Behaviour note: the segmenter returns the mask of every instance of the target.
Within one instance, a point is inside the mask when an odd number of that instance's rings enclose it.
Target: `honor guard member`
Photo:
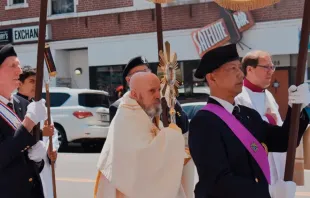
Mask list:
[[[242,198],[295,198],[296,185],[293,181],[285,182],[281,180],[274,184],[273,190],[269,192],[270,176],[270,171],[268,161],[268,151],[273,152],[286,152],[288,145],[291,109],[292,103],[297,103],[302,104],[302,111],[300,115],[300,122],[298,136],[298,146],[305,130],[309,122],[309,118],[303,108],[309,103],[309,92],[308,87],[305,83],[297,87],[292,85],[289,89],[289,105],[286,117],[282,126],[272,125],[262,119],[259,113],[253,109],[240,105],[235,105],[234,99],[242,90],[244,75],[241,69],[241,65],[235,44],[231,44],[222,47],[216,48],[206,53],[202,58],[198,68],[195,73],[195,77],[202,79],[205,78],[210,88],[210,96],[206,106],[199,110],[190,123],[189,132],[189,145],[190,151],[198,172],[199,180],[195,188],[195,198],[225,198],[229,197]]]
[[[139,72],[151,72],[148,62],[143,56],[139,56],[130,60],[126,66],[123,72],[123,82],[124,92],[126,92],[128,85],[129,85],[131,76],[136,73]],[[181,128],[183,134],[187,132],[188,132],[188,128],[189,124],[188,117],[184,111],[183,110],[178,100],[175,106],[176,114],[176,122],[177,126]],[[111,122],[115,115],[122,98],[121,98],[116,101],[109,107],[110,121]]]
[[[31,67],[32,66],[25,66],[22,68],[22,72],[19,78],[20,83],[19,84],[17,95],[27,100],[31,103],[33,101],[34,101],[35,92],[36,76],[36,69]]]
[[[52,176],[51,161],[56,162],[58,147],[59,149],[58,133],[57,129],[54,128],[53,123],[50,127],[46,121],[45,122],[43,128],[40,133],[42,137],[41,138],[45,144],[46,149],[46,153],[44,158],[44,167],[40,174],[43,186],[45,198],[54,198],[53,191]],[[24,66],[22,69],[22,73],[19,77],[19,81],[20,81],[18,89],[17,95],[31,102],[33,101],[35,96],[36,74],[36,69],[29,66]],[[48,149],[49,145],[49,136],[52,136],[53,151],[52,152]],[[41,126],[44,124],[41,122]]]
[[[12,92],[19,86],[19,76],[21,73],[20,63],[16,53],[12,45],[8,44],[0,47],[0,198],[44,198],[41,180],[39,174],[44,166],[43,158],[46,152],[44,145],[41,141],[37,141],[35,137],[31,134],[33,127],[41,121],[47,119],[47,112],[44,99],[37,102],[30,103],[26,100],[16,95],[12,96]]]

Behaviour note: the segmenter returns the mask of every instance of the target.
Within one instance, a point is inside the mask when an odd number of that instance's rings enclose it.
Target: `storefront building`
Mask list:
[[[145,0],[109,0],[105,1],[95,0],[82,1],[76,0],[64,0],[60,1],[49,0],[49,8],[46,40],[50,45],[58,72],[57,78],[52,80],[52,86],[66,86],[74,88],[88,88],[108,91],[112,96],[117,87],[123,83],[121,77],[123,68],[130,58],[139,55],[145,56],[154,68],[158,63],[155,12],[153,4]],[[173,51],[177,53],[180,69],[178,78],[182,85],[183,90],[189,96],[198,89],[193,88],[204,84],[193,77],[193,73],[196,68],[203,53],[215,47],[227,44],[231,42],[238,42],[238,49],[240,56],[244,56],[248,51],[256,49],[265,50],[272,54],[274,63],[278,68],[275,75],[274,84],[271,88],[276,95],[286,88],[294,76],[293,72],[296,65],[299,43],[299,36],[304,0],[283,1],[271,7],[244,13],[245,12],[230,13],[226,10],[221,9],[218,5],[211,0],[179,0],[175,4],[163,5],[163,17],[164,41],[169,41]],[[35,67],[37,54],[38,21],[40,0],[7,0],[7,5],[0,4],[0,32],[0,43],[12,42],[15,46],[21,61],[23,65],[30,65]]]

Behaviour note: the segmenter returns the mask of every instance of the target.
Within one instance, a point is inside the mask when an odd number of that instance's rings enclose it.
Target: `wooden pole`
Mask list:
[[[48,79],[45,84],[46,92],[46,101],[48,120],[48,126],[51,126],[52,122],[51,121],[50,100],[50,96],[49,87],[50,77],[56,77],[57,73],[55,64],[53,58],[50,48],[49,44],[45,44],[44,53],[44,59],[47,67],[48,73]],[[54,167],[55,162],[51,160],[52,176],[53,192],[54,198],[57,198],[56,189],[55,170],[55,165]],[[51,135],[49,138],[49,147],[48,147],[50,154],[53,150],[53,138]]]
[[[41,100],[42,96],[43,78],[44,57],[45,38],[46,32],[47,10],[47,0],[41,0],[40,16],[39,21],[39,36],[38,40],[37,57],[37,65],[36,80],[35,97],[35,101],[37,101]],[[39,122],[35,128],[34,127],[33,134],[36,138],[38,141],[40,138],[40,124]]]
[[[46,104],[47,108],[48,122],[48,126],[51,126],[51,120],[50,103],[50,99],[49,84],[47,83],[45,84],[46,90]],[[50,160],[51,161],[52,175],[53,191],[54,198],[57,198],[56,189],[55,172],[55,170],[54,161]],[[51,136],[49,136],[49,147],[48,147],[50,154],[53,150],[53,137]]]
[[[162,51],[163,51],[163,37],[162,18],[162,8],[160,3],[155,3],[156,20],[157,30],[157,34],[158,52],[158,61],[160,62],[159,52]],[[164,127],[167,127],[169,123],[168,121],[168,117],[169,109],[165,100],[165,98],[163,98],[161,99],[162,113],[162,119]],[[157,76],[157,65],[154,69],[154,72]]]
[[[298,62],[297,66],[296,77],[296,83],[295,81],[296,87],[304,82],[305,71],[307,58],[308,49],[309,35],[310,8],[310,0],[305,0],[304,10],[302,23],[301,36],[299,48]],[[296,151],[297,142],[299,126],[299,121],[301,106],[300,104],[293,104],[292,108],[290,126],[290,134],[288,144],[288,149],[286,161],[285,173],[284,180],[287,181],[292,181],[294,172],[294,166]]]
[[[159,56],[159,52],[162,51],[163,51],[163,37],[162,20],[162,8],[160,3],[156,3],[155,5],[156,5],[155,9],[156,13],[156,19],[157,31],[157,35],[158,51],[158,58],[160,61]],[[157,66],[156,69],[155,73],[157,73]]]

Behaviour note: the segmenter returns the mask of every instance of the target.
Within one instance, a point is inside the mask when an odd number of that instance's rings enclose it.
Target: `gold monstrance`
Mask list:
[[[170,123],[176,124],[176,115],[175,117],[176,111],[175,112],[176,97],[177,97],[179,93],[178,94],[179,83],[176,78],[176,70],[178,69],[177,56],[175,52],[171,54],[170,48],[170,44],[167,40],[165,43],[165,47],[166,51],[165,52],[161,51],[159,52],[160,60],[159,67],[163,72],[163,76],[161,80],[162,89],[161,90],[162,97],[165,98],[167,105],[169,109],[170,121]],[[184,165],[185,165],[190,161],[191,157],[190,153],[188,148],[185,148],[185,152],[186,156],[184,160]],[[165,113],[167,112],[162,112]]]
[[[165,99],[169,108],[170,122],[175,124],[176,122],[175,114],[176,114],[175,108],[176,98],[178,95],[178,91],[179,83],[176,78],[176,70],[178,69],[177,56],[175,52],[171,54],[170,49],[170,44],[167,40],[165,43],[166,52],[160,51],[159,53],[160,59],[159,68],[163,71],[164,75],[162,79],[161,80],[162,87],[161,92],[162,95]]]

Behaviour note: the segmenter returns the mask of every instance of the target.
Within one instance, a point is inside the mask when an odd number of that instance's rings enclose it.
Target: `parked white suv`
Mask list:
[[[60,145],[63,149],[69,142],[82,143],[82,146],[88,146],[93,143],[99,142],[103,142],[107,136],[109,125],[109,96],[107,92],[87,89],[74,89],[63,87],[51,87],[50,90],[51,115],[54,121],[55,127],[58,131]],[[45,88],[42,92],[42,98],[46,97]]]

